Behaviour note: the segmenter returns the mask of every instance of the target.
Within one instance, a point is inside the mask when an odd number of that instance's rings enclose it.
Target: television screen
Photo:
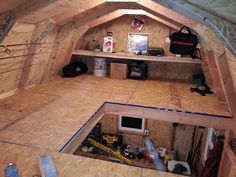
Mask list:
[[[139,118],[124,116],[120,116],[119,121],[119,130],[130,131],[134,132],[143,133],[144,131],[144,126],[145,120],[143,118]]]

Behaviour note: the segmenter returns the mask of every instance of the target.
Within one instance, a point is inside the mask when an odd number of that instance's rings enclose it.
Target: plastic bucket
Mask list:
[[[97,76],[106,76],[107,74],[107,67],[106,58],[95,58],[94,65],[94,75]]]

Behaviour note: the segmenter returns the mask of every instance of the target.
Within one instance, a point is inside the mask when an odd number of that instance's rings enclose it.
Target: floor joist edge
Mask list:
[[[92,129],[104,114],[117,114],[117,115],[121,114],[129,116],[135,116],[153,119],[156,120],[165,121],[184,124],[199,126],[210,127],[224,129],[233,129],[235,126],[235,124],[232,124],[232,117],[227,115],[219,115],[187,111],[174,109],[162,108],[146,106],[127,104],[111,102],[104,102],[92,116],[85,122],[67,142],[60,148],[59,152],[68,153],[74,153],[74,152],[86,137]],[[86,127],[87,124],[90,127]]]

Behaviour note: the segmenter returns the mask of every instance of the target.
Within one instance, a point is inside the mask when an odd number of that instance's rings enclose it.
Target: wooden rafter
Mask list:
[[[226,53],[223,53],[222,55],[216,58],[216,61],[217,67],[219,71],[221,81],[223,88],[224,93],[231,113],[234,117],[236,120],[236,109],[235,111],[236,105],[236,93],[234,89],[232,78],[228,64],[227,58],[226,57]]]
[[[90,28],[92,28],[107,22],[115,19],[120,17],[124,15],[124,14],[122,10],[117,10],[115,11],[110,13],[99,18],[95,19],[88,24]]]
[[[140,6],[140,8],[141,8],[146,11],[158,17],[162,17],[160,18],[165,19],[168,21],[169,21],[174,24],[181,24],[186,25],[192,28],[194,28],[195,27],[197,23],[194,20],[190,19],[189,18],[184,16],[179,13],[176,12],[171,9],[170,9],[151,0],[141,0],[137,2]]]
[[[146,10],[127,10],[125,9],[123,10],[124,14],[135,14],[144,15],[163,24],[172,28],[178,30],[181,28],[181,25],[174,24],[165,19],[162,18],[154,15],[150,13],[145,11]]]
[[[114,6],[114,4],[110,3],[107,3],[103,4],[87,11],[84,13],[83,13],[82,17],[78,18],[75,19],[76,26],[79,27],[84,25],[88,23],[92,20],[100,17],[110,13],[119,9],[119,6]]]
[[[37,24],[32,36],[32,41],[33,43],[37,42],[41,42],[46,36],[48,33],[54,29],[54,24],[55,24],[53,20],[52,19],[48,19],[48,20],[42,22],[38,24]],[[32,65],[34,57],[34,55],[27,55],[20,78],[18,85],[18,89],[21,90],[25,89],[26,83],[27,85],[28,80],[31,70],[32,67],[29,67]],[[37,49],[37,45],[30,45],[28,50],[28,54],[30,54],[35,53],[35,52]]]
[[[78,18],[84,15],[82,14],[89,10],[101,5],[105,3],[105,0],[92,0],[88,1],[80,0],[76,0],[78,1],[73,8],[67,9],[61,13],[53,17],[54,21],[59,25],[63,25],[69,21],[72,21],[74,17],[75,18]]]
[[[16,20],[20,20],[27,16],[28,16],[48,6],[54,4],[52,3],[56,3],[60,1],[61,0],[49,0],[51,1],[45,0],[39,0],[41,1],[35,0],[31,0],[19,6],[15,9],[13,11],[14,15],[15,13]],[[33,23],[35,22],[30,22]]]

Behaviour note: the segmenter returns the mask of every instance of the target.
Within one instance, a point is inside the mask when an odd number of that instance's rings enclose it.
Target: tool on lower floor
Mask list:
[[[151,137],[145,137],[145,144],[150,157],[152,159],[157,170],[162,171],[166,171],[166,168],[157,152],[156,151],[153,141],[149,138]]]
[[[123,137],[121,135],[111,134],[103,134],[101,140],[101,141],[103,145],[116,148],[116,147],[120,147],[121,146],[123,141]]]
[[[132,161],[129,159],[120,154],[120,152],[112,150],[112,149],[105,146],[94,140],[90,138],[88,138],[88,142],[92,145],[112,155],[118,158],[124,162],[128,164],[132,164]]]
[[[52,160],[51,156],[46,154],[44,154],[40,156],[39,159],[39,164],[41,175],[43,177],[57,177],[57,174],[56,169]]]

